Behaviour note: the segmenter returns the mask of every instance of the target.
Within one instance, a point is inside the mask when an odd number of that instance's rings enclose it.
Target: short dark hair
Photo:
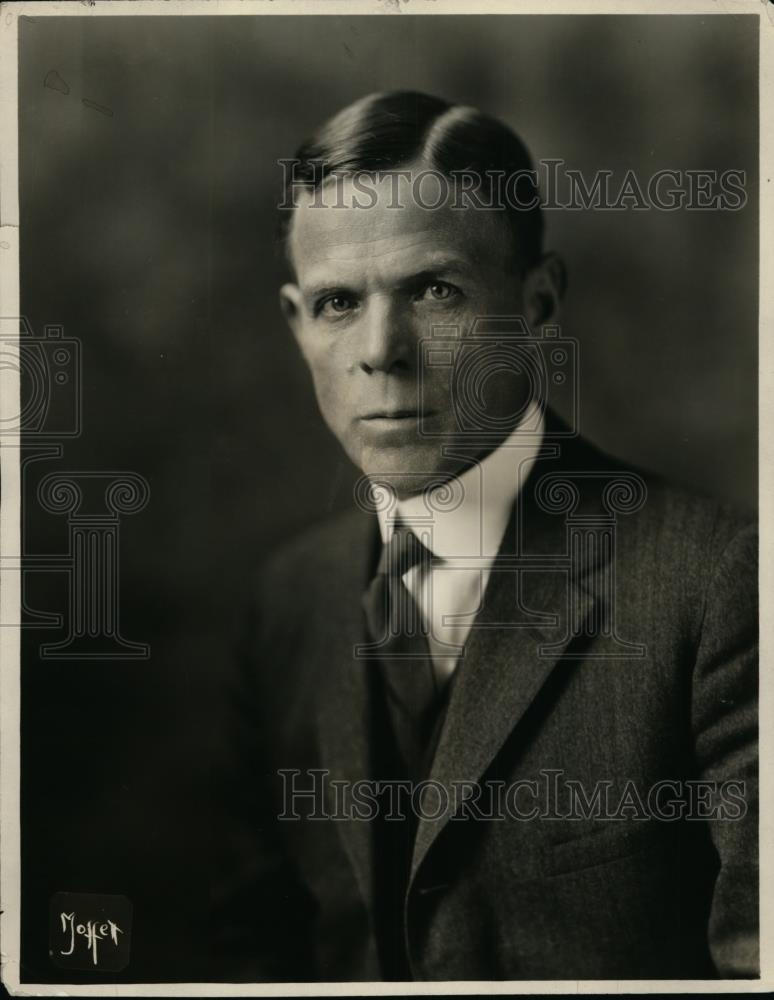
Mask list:
[[[330,175],[394,170],[414,160],[422,160],[449,177],[458,172],[468,172],[483,178],[497,174],[518,177],[514,206],[506,198],[501,205],[514,236],[517,255],[523,267],[532,267],[540,260],[542,253],[543,223],[530,155],[526,147],[516,134],[502,122],[471,107],[455,104],[414,90],[369,94],[341,110],[321,126],[297,151],[291,176],[287,182],[284,205],[293,204],[290,188],[305,187],[314,192]],[[280,212],[280,236],[286,249],[293,212],[286,208]]]

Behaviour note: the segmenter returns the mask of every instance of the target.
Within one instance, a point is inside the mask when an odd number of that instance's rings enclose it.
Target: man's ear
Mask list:
[[[527,320],[531,329],[537,328],[544,324],[556,322],[560,319],[560,307],[567,285],[565,265],[558,255],[552,252],[544,255],[536,265],[527,272],[523,280],[523,296]]]
[[[296,340],[300,343],[300,327],[302,303],[300,290],[297,285],[290,283],[285,283],[280,290],[280,304],[282,312]]]

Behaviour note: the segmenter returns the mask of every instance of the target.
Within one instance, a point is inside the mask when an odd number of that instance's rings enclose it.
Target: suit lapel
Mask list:
[[[569,538],[565,514],[553,514],[537,501],[535,491],[544,476],[572,467],[589,468],[589,455],[576,456],[585,466],[571,461],[578,447],[571,445],[557,462],[557,448],[549,446],[543,450],[513,510],[511,520],[492,569],[485,595],[454,676],[445,718],[429,777],[447,788],[450,803],[455,802],[452,782],[479,780],[516,727],[559,662],[573,655],[573,644],[584,631],[585,623],[601,612],[605,597],[603,581],[609,549],[580,548],[570,568],[567,557]],[[435,820],[420,819],[413,857],[411,880],[450,816],[448,812]],[[592,489],[579,497],[578,505],[588,517],[601,509]]]
[[[347,787],[371,776],[371,752],[369,680],[368,671],[374,668],[370,662],[355,658],[354,649],[364,641],[361,597],[372,572],[374,549],[378,536],[376,518],[360,514],[353,525],[338,541],[335,556],[337,572],[330,581],[321,607],[320,628],[324,629],[324,636],[316,645],[320,653],[319,688],[316,694],[316,723],[321,765],[328,770],[328,779],[347,782]],[[374,861],[371,823],[350,819],[334,821],[344,849],[352,865],[363,899],[368,902],[372,901]]]
[[[564,442],[560,451],[555,444],[545,445],[517,501],[491,573],[484,598],[457,669],[429,778],[449,787],[456,781],[476,781],[481,777],[523,717],[558,663],[583,654],[577,643],[588,620],[599,621],[609,595],[608,548],[580,547],[569,566],[567,512],[551,510],[551,503],[537,502],[536,491],[547,476],[565,477],[571,469],[581,474],[575,514],[593,520],[600,512],[599,490],[592,482],[596,469],[611,474],[597,450],[578,442]],[[369,661],[354,658],[354,647],[364,640],[361,598],[374,569],[379,540],[376,518],[360,514],[334,541],[330,561],[335,570],[320,607],[317,647],[320,651],[319,689],[315,696],[320,759],[331,779],[353,783],[372,776]],[[373,902],[373,874],[377,861],[370,822],[347,819],[335,823],[366,903]],[[436,821],[419,819],[412,865],[412,879],[448,818],[447,814]]]

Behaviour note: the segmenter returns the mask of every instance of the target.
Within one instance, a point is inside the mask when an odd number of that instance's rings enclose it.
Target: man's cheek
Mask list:
[[[421,397],[420,404],[424,411],[446,412],[451,408],[453,383],[453,365],[445,364],[426,364],[422,376],[420,391]]]
[[[350,397],[336,378],[327,372],[316,379],[316,384],[318,404],[325,421],[333,432],[341,439],[351,422],[350,405]]]

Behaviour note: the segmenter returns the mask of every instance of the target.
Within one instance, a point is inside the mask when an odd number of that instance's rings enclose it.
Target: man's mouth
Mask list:
[[[402,409],[373,411],[360,418],[367,421],[389,420],[389,421],[412,420],[416,421],[423,418],[427,418],[433,415],[435,411],[421,411],[415,408],[410,409]]]

